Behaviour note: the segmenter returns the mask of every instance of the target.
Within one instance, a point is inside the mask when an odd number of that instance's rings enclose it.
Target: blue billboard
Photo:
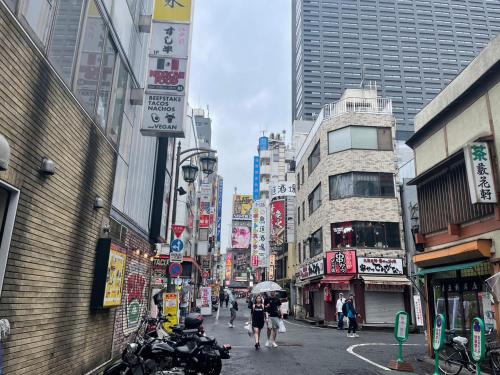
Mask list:
[[[268,150],[269,148],[269,144],[268,137],[267,137],[264,136],[259,138],[259,151]]]
[[[222,208],[223,188],[223,178],[219,176],[218,183],[218,194],[217,215],[217,242],[219,242],[220,244],[221,238],[221,233],[222,213]]]
[[[254,156],[253,175],[253,199],[254,201],[260,199],[260,157],[258,156]]]

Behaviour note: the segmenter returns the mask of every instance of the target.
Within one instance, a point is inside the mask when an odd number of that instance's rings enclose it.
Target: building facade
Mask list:
[[[500,172],[497,158],[500,151],[498,135],[500,131],[500,112],[497,104],[500,100],[500,38],[496,37],[475,60],[426,107],[415,117],[416,133],[407,143],[414,149],[416,178],[409,182],[417,187],[419,220],[415,241],[419,252],[412,258],[419,270],[416,275],[418,283],[422,286],[422,301],[427,301],[426,312],[426,331],[431,338],[434,318],[438,314],[444,314],[447,319],[447,328],[466,338],[470,333],[472,319],[478,316],[484,319],[486,329],[498,329],[498,305],[493,303],[492,292],[498,297],[498,289],[491,289],[485,281],[500,270],[498,247],[500,232],[498,193],[498,177]]]
[[[500,30],[500,5],[497,1],[481,0],[462,2],[443,0],[365,0],[361,2],[334,0],[293,0],[292,5],[292,99],[293,119],[310,120],[319,114],[323,105],[338,99],[345,89],[357,87],[364,81],[375,81],[383,97],[392,98],[394,114],[396,118],[396,139],[407,140],[413,132],[413,119],[416,113],[446,86]]]
[[[378,97],[376,89],[347,89],[340,101],[325,106],[297,155],[296,179],[297,183],[297,233],[296,244],[298,256],[297,301],[298,313],[321,320],[335,321],[335,302],[340,293],[355,295],[355,303],[364,323],[375,324],[393,324],[396,311],[403,310],[410,312],[409,295],[409,282],[406,277],[405,256],[399,203],[394,177],[396,170],[394,146],[395,119],[392,112],[391,100]]]

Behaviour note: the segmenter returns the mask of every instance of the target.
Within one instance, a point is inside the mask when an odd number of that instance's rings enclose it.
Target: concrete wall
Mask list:
[[[85,373],[109,359],[111,355],[114,315],[112,310],[92,311],[90,307],[96,246],[104,216],[109,213],[114,178],[115,152],[98,127],[88,116],[73,97],[4,8],[0,7],[0,82],[0,133],[6,137],[13,151],[8,172],[0,172],[0,179],[20,190],[20,198],[0,301],[0,317],[9,319],[11,326],[11,335],[4,345],[4,372],[11,375],[35,373],[39,375],[70,374]],[[45,155],[56,162],[56,174],[44,179],[38,172],[41,161]],[[103,198],[106,207],[97,211],[93,207],[96,195]]]

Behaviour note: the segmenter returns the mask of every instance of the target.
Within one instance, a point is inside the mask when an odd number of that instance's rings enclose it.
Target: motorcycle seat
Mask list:
[[[163,342],[157,342],[159,343],[154,343],[151,348],[152,352],[152,353],[156,354],[163,353],[172,353],[175,351],[174,348],[167,343]]]
[[[189,347],[188,345],[181,345],[183,346],[179,346],[175,349],[178,354],[185,355],[189,355],[193,354],[196,349],[196,346]]]
[[[453,342],[457,343],[458,344],[464,345],[464,346],[468,343],[468,339],[464,337],[458,336],[453,338]]]
[[[203,336],[198,339],[200,345],[211,345],[215,343],[215,338],[212,338]]]

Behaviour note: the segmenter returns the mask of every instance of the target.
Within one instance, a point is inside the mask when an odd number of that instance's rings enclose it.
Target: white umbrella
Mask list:
[[[282,289],[277,283],[270,281],[263,281],[265,282],[258,283],[252,290],[252,294],[258,294],[275,291],[281,291]]]

